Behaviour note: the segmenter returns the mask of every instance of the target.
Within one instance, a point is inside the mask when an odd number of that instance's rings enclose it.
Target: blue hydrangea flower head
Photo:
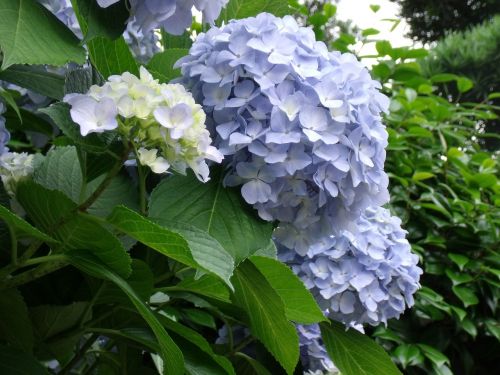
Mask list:
[[[371,79],[368,71],[353,55],[328,51],[324,43],[316,41],[312,30],[298,25],[292,17],[279,18],[264,12],[256,17],[231,21],[221,28],[213,27],[206,33],[200,34],[190,50],[190,54],[176,63],[183,73],[182,83],[191,89],[198,102],[204,105],[217,146],[229,159],[229,173],[224,182],[229,185],[241,185],[243,198],[255,207],[263,219],[281,221],[282,233],[287,237],[286,245],[303,254],[320,239],[328,239],[333,228],[342,228],[358,217],[366,207],[384,204],[388,199],[388,178],[383,169],[388,135],[381,120],[381,112],[387,110],[389,100],[379,92],[380,84]]]
[[[387,209],[380,207],[369,207],[350,228],[330,237],[330,241],[323,244],[309,248],[306,254],[302,256],[277,240],[280,258],[289,264],[316,298],[321,308],[333,319],[343,322],[348,325],[386,323],[388,319],[399,317],[406,307],[412,306],[414,302],[413,295],[419,287],[419,280],[422,270],[417,266],[418,257],[412,252],[399,218],[392,216]]]
[[[321,338],[321,332],[318,324],[313,324],[311,325],[297,325],[297,330],[299,337],[300,352],[301,362],[304,369],[314,374],[317,372],[321,373],[326,372],[329,374],[338,374],[338,370],[333,363],[328,354]]]

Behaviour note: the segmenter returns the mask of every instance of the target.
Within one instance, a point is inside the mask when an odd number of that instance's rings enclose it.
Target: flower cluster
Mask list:
[[[311,247],[305,256],[301,256],[294,251],[283,247],[280,250],[280,258],[290,264],[295,273],[303,280],[306,286],[316,298],[321,308],[331,317],[348,325],[369,323],[374,325],[392,318],[399,317],[406,307],[413,305],[413,295],[419,287],[419,280],[422,270],[417,266],[418,256],[412,253],[409,243],[405,238],[406,232],[401,229],[401,220],[391,215],[387,209],[380,207],[376,208],[368,208],[358,220],[353,224],[351,229],[334,236],[322,247]]]
[[[183,73],[182,83],[191,89],[198,102],[202,103],[209,119],[209,126],[217,135],[215,143],[225,155],[230,155],[230,172],[225,182],[230,185],[241,184],[243,198],[256,208],[263,219],[281,221],[282,233],[286,233],[286,245],[304,255],[319,238],[330,237],[332,228],[342,228],[360,215],[365,208],[386,203],[388,199],[388,178],[383,169],[387,136],[380,114],[388,105],[388,99],[378,91],[380,84],[371,78],[366,68],[352,55],[328,51],[324,43],[315,41],[313,30],[299,26],[292,17],[278,18],[264,12],[254,18],[233,21],[221,28],[212,28],[205,34],[200,34],[186,57],[177,62]]]
[[[20,180],[32,174],[35,167],[35,155],[26,153],[4,152],[0,157],[0,176],[6,192],[12,197],[14,196],[17,184]]]
[[[6,107],[4,102],[0,99],[0,155],[1,155],[8,150],[6,146],[10,139],[10,134],[6,128],[6,122],[5,118],[1,115],[6,111]]]
[[[204,22],[212,24],[218,17],[223,7],[227,4],[229,0],[171,0],[163,1],[141,0],[130,0],[132,19],[138,23],[142,31],[147,32],[160,27],[169,33],[176,35],[180,35],[191,25],[193,16],[192,9],[194,7],[202,13]],[[107,7],[118,2],[120,0],[96,0],[101,7]]]
[[[309,373],[314,374],[318,372],[321,374],[326,370],[328,374],[338,374],[338,370],[330,359],[326,350],[322,342],[320,329],[318,324],[311,325],[298,325],[297,329],[299,336],[299,342],[301,354],[301,359],[303,367],[309,370]]]
[[[209,171],[205,158],[220,163],[223,158],[222,154],[212,145],[209,133],[205,126],[205,115],[200,105],[196,104],[193,98],[181,84],[161,84],[142,66],[139,77],[126,73],[109,77],[108,81],[102,86],[93,85],[87,94],[69,94],[63,99],[71,105],[71,117],[80,127],[80,132],[84,136],[90,133],[100,133],[117,129],[121,136],[133,143],[140,163],[148,166],[156,173],[165,173],[170,167],[183,174],[189,166],[201,181],[208,181]]]

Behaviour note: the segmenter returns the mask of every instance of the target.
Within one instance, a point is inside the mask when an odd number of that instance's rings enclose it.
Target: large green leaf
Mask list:
[[[401,375],[401,373],[394,364],[389,356],[382,347],[377,344],[369,337],[353,329],[346,330],[346,328],[343,324],[332,321],[331,323],[320,323],[322,337],[328,353],[335,364],[344,375]]]
[[[9,107],[6,112],[2,115],[5,117],[8,127],[10,131],[34,132],[43,134],[52,137],[54,132],[52,124],[44,118],[32,112],[22,108],[19,108],[19,113],[20,111],[22,122],[14,111]],[[27,135],[29,136],[29,132]]]
[[[229,280],[234,270],[234,260],[229,252],[224,249],[219,242],[204,231],[188,224],[167,220],[159,219],[155,221],[162,226],[181,235],[187,241],[193,257],[196,262],[206,270],[220,277],[230,286]]]
[[[149,206],[149,214],[152,219],[164,219],[192,225],[204,231],[217,240],[225,250],[232,254],[237,264],[260,249],[268,245],[273,229],[272,224],[259,219],[256,214],[242,199],[238,189],[226,188],[222,186],[221,170],[215,169],[211,170],[212,180],[204,184],[200,183],[192,173],[187,176],[173,176],[164,180],[152,193]]]
[[[13,213],[8,209],[0,204],[0,219],[4,221],[15,230],[17,237],[29,237],[33,238],[49,243],[57,243],[58,241],[37,229],[23,219]]]
[[[102,74],[104,78],[108,78],[111,75],[121,74],[125,72],[129,72],[135,75],[139,75],[139,69],[137,63],[123,37],[121,37],[113,41],[102,37],[97,37],[88,43],[88,47],[91,61],[98,71]]]
[[[32,325],[28,314],[28,310],[23,298],[17,289],[10,289],[0,291],[0,341],[6,341],[9,345],[27,352],[31,352],[33,348],[34,340]]]
[[[220,281],[221,280],[210,275],[204,275],[198,279],[192,278],[194,277],[184,279],[175,286],[174,290],[190,292],[225,302],[230,303],[230,294],[228,289],[225,284]]]
[[[269,283],[279,295],[284,303],[286,314],[289,319],[298,323],[307,324],[315,323],[326,320],[314,298],[306,288],[303,283],[293,272],[288,266],[276,260],[267,257],[251,256],[251,261],[265,277]]]
[[[7,69],[0,72],[0,79],[34,91],[39,94],[58,100],[62,100],[64,93],[64,77],[58,74],[49,72],[42,66],[12,65]]]
[[[285,307],[278,293],[274,290],[272,286],[253,264],[248,260],[238,266],[232,279],[235,290],[233,297],[233,302],[245,310],[248,316],[250,328],[252,332],[274,356],[287,372],[289,374],[293,373],[299,358],[299,349],[298,336],[294,325],[288,321],[286,316]]]
[[[107,220],[117,229],[157,251],[182,263],[195,268],[201,267],[205,270],[217,275],[229,283],[229,279],[232,273],[234,264],[231,256],[222,249],[212,246],[217,241],[212,241],[202,232],[198,237],[196,229],[190,231],[189,228],[171,231],[130,210],[122,206],[116,208]],[[183,236],[185,233],[189,239],[187,242]]]
[[[48,375],[47,370],[40,364],[36,358],[24,351],[14,349],[14,348],[2,345],[0,348],[0,373],[8,375]]]
[[[168,49],[163,52],[155,54],[150,61],[147,66],[148,71],[157,79],[161,82],[167,83],[171,80],[180,76],[180,69],[174,69],[173,67],[176,61],[182,57],[188,54],[189,49],[181,48],[171,48],[173,49]]]
[[[78,212],[76,204],[59,191],[48,189],[31,181],[26,181],[19,184],[17,190],[17,198],[35,224],[61,242],[57,247],[63,251],[76,250],[86,253],[92,253],[113,270],[122,276],[127,277],[131,271],[130,265],[131,261],[130,257],[118,239],[96,221]]]
[[[291,9],[288,5],[288,1],[278,0],[255,0],[251,1],[245,0],[230,0],[226,7],[222,11],[217,23],[219,24],[223,21],[228,21],[232,19],[238,19],[256,16],[263,12],[273,13],[276,16],[281,17],[291,13]]]
[[[29,0],[1,0],[0,5],[0,46],[3,52],[2,70],[14,64],[46,64],[60,66],[72,61],[83,64],[85,60],[85,49],[79,45],[79,40],[72,32],[49,11],[35,1]]]
[[[160,353],[164,361],[164,374],[180,375],[184,375],[184,366],[183,355],[179,348],[172,340],[154,314],[131,287],[126,281],[97,259],[90,254],[85,254],[81,252],[72,252],[68,254],[70,261],[74,266],[87,273],[95,277],[110,281],[119,287],[130,299],[137,310],[148,324],[158,341]]]
[[[67,73],[65,77],[64,92],[66,94],[73,93],[77,93],[86,94],[89,90],[92,85],[97,85],[101,86],[104,82],[102,76],[92,67],[86,67],[84,68],[79,68],[72,70]]]
[[[50,190],[56,190],[60,191],[70,198],[76,203],[80,202],[83,178],[77,151],[74,146],[68,146],[66,147],[61,147],[50,150],[35,171],[33,175],[34,181]]]

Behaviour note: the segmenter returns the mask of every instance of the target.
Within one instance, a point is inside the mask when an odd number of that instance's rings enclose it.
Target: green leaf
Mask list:
[[[436,349],[428,345],[422,344],[417,344],[427,358],[437,366],[440,367],[446,364],[450,363],[448,358],[442,353]]]
[[[100,135],[96,134],[90,134],[84,137],[80,133],[80,129],[78,125],[72,121],[70,114],[70,108],[68,104],[64,103],[55,103],[49,107],[40,110],[41,113],[47,114],[62,131],[62,132],[76,144],[80,146],[84,149],[90,152],[102,153],[106,151],[109,147]]]
[[[270,13],[278,17],[281,17],[290,14],[291,10],[287,1],[279,0],[255,0],[251,1],[243,0],[230,0],[226,7],[221,11],[221,15],[217,21],[218,25],[223,21],[228,21],[232,19],[239,19],[256,16],[261,13],[264,12]]]
[[[311,324],[326,320],[321,310],[317,304],[314,298],[306,288],[303,283],[293,272],[288,266],[277,260],[269,258],[256,256],[252,256],[250,260],[264,276],[269,283],[281,298],[284,304],[287,318],[298,323],[307,324]]]
[[[161,53],[157,53],[152,57],[147,66],[148,71],[157,79],[163,83],[167,83],[171,80],[180,76],[180,69],[174,69],[174,64],[182,57],[188,54],[189,50],[184,48],[171,48],[173,49],[168,49]]]
[[[234,263],[230,255],[221,248],[220,245],[216,246],[216,241],[212,241],[204,232],[200,232],[197,228],[190,228],[185,226],[180,230],[171,231],[122,206],[115,209],[108,220],[115,228],[155,250],[169,257],[194,268],[202,267],[203,269],[220,277],[228,283],[234,267]],[[187,240],[182,236],[186,234]]]
[[[112,75],[121,74],[125,72],[129,72],[134,75],[139,76],[139,68],[125,40],[121,37],[113,41],[102,37],[97,37],[88,43],[89,54],[92,63],[105,79]]]
[[[35,66],[13,65],[7,69],[0,72],[0,79],[34,91],[39,94],[58,100],[62,100],[64,93],[64,76],[49,72],[43,66]]]
[[[124,1],[120,1],[105,8],[100,7],[96,1],[80,0],[76,0],[80,15],[85,21],[86,25],[86,29],[84,41],[87,42],[91,40],[95,37],[104,37],[112,40],[120,37],[123,33],[126,27],[126,22],[129,17],[129,12]]]
[[[378,12],[379,8],[380,10],[380,5],[372,4],[369,6],[371,10],[375,13]]]
[[[235,292],[233,298],[234,303],[246,311],[249,319],[249,325],[254,336],[256,336],[289,374],[293,373],[299,357],[298,338],[294,325],[288,321],[286,316],[285,307],[279,295],[258,269],[248,260],[241,264],[235,271],[232,281],[235,288]]]
[[[393,363],[387,353],[369,337],[353,329],[346,330],[345,326],[338,322],[331,321],[330,324],[326,323],[320,323],[322,337],[328,353],[335,364],[344,375],[401,375],[401,373]]]
[[[3,52],[2,70],[14,64],[46,64],[60,66],[72,61],[82,65],[85,61],[85,49],[79,45],[79,40],[72,32],[49,11],[37,2],[29,0],[1,0],[0,5],[0,46]]]
[[[35,170],[33,174],[33,180],[48,189],[60,191],[70,198],[76,203],[79,203],[83,179],[82,172],[76,148],[72,146],[55,148],[49,151],[46,156],[40,164]]]
[[[418,346],[411,344],[400,344],[394,351],[394,355],[398,360],[401,364],[404,369],[409,365],[417,365],[423,363],[424,359],[422,354]]]
[[[454,293],[462,302],[465,307],[475,305],[479,303],[479,300],[473,290],[467,287],[459,286],[453,286],[452,289]]]
[[[186,320],[193,323],[210,328],[216,330],[216,324],[213,315],[199,308],[185,308],[181,310],[183,315],[185,315]]]
[[[235,374],[231,364],[228,359],[223,356],[215,354],[212,348],[205,338],[197,332],[179,323],[164,316],[160,316],[159,319],[162,324],[166,329],[177,337],[181,337],[187,341],[195,345],[202,351],[207,354],[225,370],[227,374]]]
[[[455,75],[454,74],[442,73],[443,74],[438,74],[431,77],[431,81],[434,83],[440,83],[453,81],[457,79],[458,77]]]
[[[219,242],[226,251],[233,255],[236,265],[240,262],[260,249],[268,245],[273,229],[272,224],[259,219],[254,212],[243,200],[238,190],[222,187],[221,174],[219,170],[213,169],[211,173],[212,179],[204,184],[200,183],[192,173],[187,176],[171,176],[160,183],[151,195],[149,207],[149,216],[154,219],[165,219],[194,226],[204,231]]]
[[[18,216],[2,205],[0,205],[0,219],[4,221],[15,230],[16,235],[19,237],[28,237],[33,238],[49,243],[55,243],[59,242],[46,234],[41,232],[23,219]]]
[[[191,292],[197,294],[225,302],[230,302],[230,294],[228,289],[225,284],[220,281],[221,280],[210,275],[205,275],[197,279],[192,278],[187,278],[178,283],[175,287],[175,290]]]
[[[83,253],[92,253],[114,271],[124,277],[128,276],[131,271],[130,265],[131,261],[130,257],[118,239],[93,219],[78,212],[76,204],[59,191],[49,190],[42,186],[31,181],[22,181],[17,188],[17,198],[29,216],[37,226],[60,241],[59,247],[64,251],[77,250]]]
[[[218,241],[205,232],[191,225],[163,219],[159,219],[155,221],[162,226],[182,236],[187,242],[192,255],[195,261],[204,269],[220,277],[231,287],[230,278],[233,272],[235,266],[234,261],[230,253],[225,250]]]
[[[2,290],[0,294],[0,339],[7,342],[8,344],[25,352],[32,352],[34,343],[34,338],[32,326],[28,313],[28,309],[20,292],[15,289],[9,289],[7,290]],[[0,361],[0,369],[1,367],[1,359]]]
[[[30,308],[30,316],[38,339],[42,341],[46,341],[51,338],[72,328],[78,326],[80,322],[84,322],[91,318],[91,310],[87,310],[89,303],[87,302],[75,302],[69,305],[43,305]]]
[[[0,87],[0,97],[2,97],[7,104],[15,111],[20,121],[22,122],[22,118],[21,115],[20,110],[10,92],[6,90],[2,87]]]
[[[0,346],[0,373],[8,375],[48,375],[48,373],[44,367],[40,364],[36,358],[24,351],[22,351],[6,346]]]
[[[87,68],[78,68],[70,71],[66,74],[65,79],[64,90],[65,94],[73,93],[77,93],[86,94],[89,90],[92,85],[96,84],[100,86],[105,82],[102,77],[92,66]]]
[[[417,171],[413,174],[412,179],[412,180],[416,181],[420,181],[435,177],[435,175],[434,174],[430,172],[421,171]]]
[[[474,84],[471,80],[465,77],[458,77],[456,81],[457,83],[457,88],[460,93],[463,93],[468,91],[473,88]]]
[[[239,375],[272,375],[262,364],[251,357],[238,351],[235,355],[235,366],[237,369]]]
[[[366,37],[369,36],[376,35],[380,33],[380,31],[374,28],[367,28],[362,31],[362,36]]]
[[[378,53],[382,56],[389,55],[392,51],[392,47],[390,42],[388,41],[377,41],[376,44],[376,49]]]
[[[268,245],[260,249],[254,253],[254,255],[258,256],[269,257],[267,258],[277,259],[277,252],[278,252],[275,244],[273,240],[271,239],[268,244]]]
[[[19,107],[19,111],[22,119],[22,123],[16,113],[10,108],[2,115],[5,117],[9,130],[14,131],[19,131],[23,132],[30,131],[43,134],[52,137],[54,132],[53,127],[46,119],[27,110]]]
[[[91,254],[79,252],[72,252],[67,254],[73,265],[83,271],[95,277],[109,281],[115,284],[128,296],[135,307],[154,333],[160,348],[160,353],[165,364],[164,370],[165,374],[180,375],[184,374],[183,354],[178,347],[172,340],[154,314],[130,286],[127,282]]]

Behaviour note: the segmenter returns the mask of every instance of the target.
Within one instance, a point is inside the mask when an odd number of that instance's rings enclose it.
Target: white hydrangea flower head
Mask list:
[[[117,130],[121,136],[133,143],[140,163],[151,168],[154,173],[166,173],[170,167],[183,174],[189,166],[200,180],[206,182],[209,178],[209,170],[206,159],[220,163],[224,157],[211,143],[210,135],[205,125],[206,116],[201,106],[196,103],[191,95],[182,85],[160,83],[142,66],[139,77],[127,72],[120,75],[110,76],[107,82],[101,86],[93,85],[86,94],[67,94],[63,100],[71,105],[71,117],[80,127],[80,131],[83,136],[90,134]]]
[[[6,152],[0,156],[0,176],[6,191],[12,198],[15,194],[17,183],[21,180],[31,175],[34,171],[35,155],[26,153]]]

